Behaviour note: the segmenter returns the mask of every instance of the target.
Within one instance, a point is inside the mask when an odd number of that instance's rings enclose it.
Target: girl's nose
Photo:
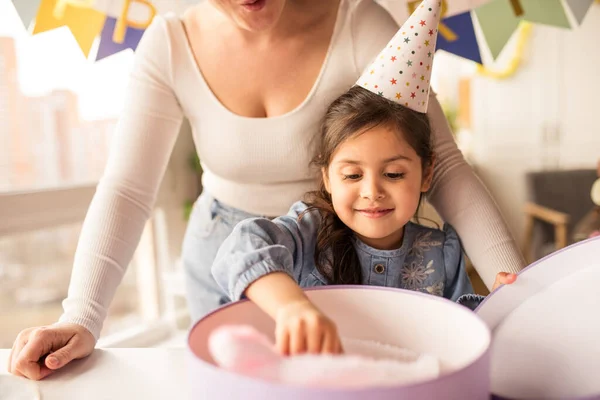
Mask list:
[[[380,200],[385,197],[384,192],[378,183],[376,179],[363,179],[363,184],[361,188],[360,197],[366,199],[373,201]]]

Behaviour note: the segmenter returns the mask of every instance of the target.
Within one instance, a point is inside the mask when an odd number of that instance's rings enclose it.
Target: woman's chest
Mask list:
[[[303,40],[293,39],[271,44],[248,44],[236,39],[216,41],[201,33],[196,37],[192,37],[190,43],[196,64],[209,88],[224,108],[236,115],[253,118],[266,118],[284,115],[299,107],[310,96],[311,92],[318,82],[320,74],[327,58],[329,38],[307,35]]]

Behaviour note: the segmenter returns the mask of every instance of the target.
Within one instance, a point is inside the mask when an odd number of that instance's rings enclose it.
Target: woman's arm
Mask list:
[[[428,198],[442,218],[456,229],[467,254],[487,287],[491,288],[498,273],[502,271],[515,273],[525,267],[526,263],[497,206],[485,187],[464,159],[455,142],[444,114],[433,90],[429,98],[428,113],[433,130],[435,151],[437,155],[432,186]]]
[[[136,51],[136,60],[129,86],[126,104],[113,136],[108,164],[92,201],[84,222],[75,256],[73,270],[67,298],[63,303],[64,312],[59,321],[74,323],[85,327],[98,339],[110,303],[136,248],[144,226],[151,213],[155,198],[183,119],[182,111],[173,92],[169,65],[172,61],[167,24],[163,18],[157,17],[145,33]]]

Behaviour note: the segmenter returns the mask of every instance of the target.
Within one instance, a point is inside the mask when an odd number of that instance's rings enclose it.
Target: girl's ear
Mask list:
[[[430,189],[433,177],[434,167],[436,162],[436,158],[434,154],[431,158],[431,161],[428,166],[424,169],[423,174],[421,189],[421,192],[425,193],[426,192]]]
[[[321,170],[323,182],[326,190],[329,194],[331,194],[329,177],[328,176],[327,168],[323,167]]]

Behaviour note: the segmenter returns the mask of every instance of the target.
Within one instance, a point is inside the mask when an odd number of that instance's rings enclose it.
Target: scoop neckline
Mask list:
[[[340,0],[336,14],[336,20],[334,24],[334,28],[329,41],[328,49],[318,74],[309,92],[302,102],[291,110],[283,114],[269,117],[250,117],[241,115],[234,112],[229,109],[219,100],[206,81],[195,58],[183,20],[179,15],[177,18],[178,24],[184,39],[187,59],[190,63],[196,77],[205,90],[208,94],[211,101],[222,111],[226,113],[231,117],[243,120],[252,121],[260,121],[282,119],[293,116],[302,110],[311,100],[314,96],[322,80],[330,60],[331,54],[339,32],[340,26],[340,11],[345,4],[345,0]]]

